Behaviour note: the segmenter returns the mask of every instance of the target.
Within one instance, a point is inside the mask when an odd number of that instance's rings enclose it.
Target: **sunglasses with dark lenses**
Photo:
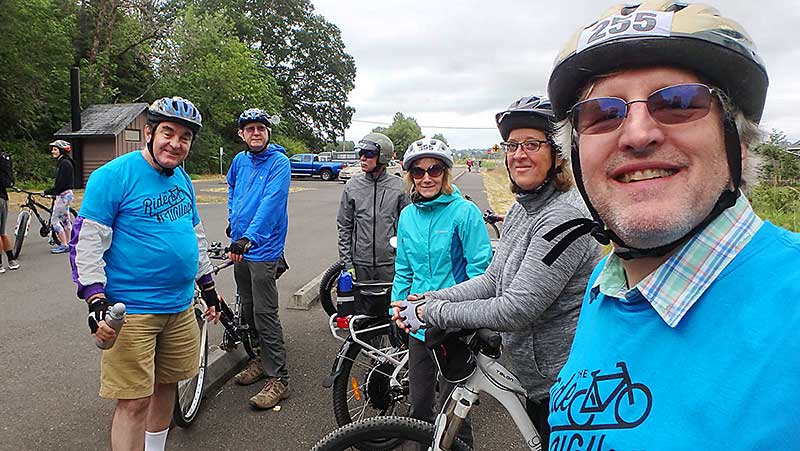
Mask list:
[[[645,99],[628,101],[615,97],[602,97],[585,100],[576,104],[570,111],[570,121],[577,134],[593,135],[611,132],[619,128],[629,112],[629,105],[636,103],[646,103],[648,112],[657,122],[668,125],[688,123],[701,119],[709,113],[714,90],[703,84],[693,83],[669,86],[655,91]]]
[[[371,141],[361,140],[356,147],[359,157],[363,156],[367,158],[373,158],[379,155],[380,151],[380,145],[377,143]]]
[[[427,170],[417,166],[412,167],[409,171],[413,179],[421,179],[425,176],[426,172],[430,177],[434,178],[438,177],[442,175],[445,169],[444,165],[438,164],[434,164],[427,168]]]

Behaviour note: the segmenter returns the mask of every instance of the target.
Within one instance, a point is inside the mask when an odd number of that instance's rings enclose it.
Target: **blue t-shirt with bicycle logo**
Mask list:
[[[139,151],[120,156],[91,174],[79,215],[113,228],[111,248],[104,254],[106,278],[105,294],[113,301],[125,303],[129,314],[146,313],[163,314],[180,312],[189,307],[194,293],[194,282],[198,269],[198,243],[194,228],[199,222],[194,193],[191,180],[182,168],[177,168],[172,176],[166,177],[151,167]]]
[[[709,287],[675,327],[670,327],[641,295],[631,295],[628,299],[606,296],[593,287],[586,294],[569,358],[550,391],[550,450],[566,451],[747,450],[798,449],[796,436],[800,421],[794,407],[800,403],[800,341],[796,336],[800,327],[799,288],[800,234],[792,234],[765,222],[759,231]],[[602,260],[587,285],[592,287],[606,261]],[[775,268],[783,268],[779,277]]]

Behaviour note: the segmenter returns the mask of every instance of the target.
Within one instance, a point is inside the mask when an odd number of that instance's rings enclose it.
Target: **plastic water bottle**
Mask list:
[[[121,303],[115,303],[111,308],[105,318],[105,323],[114,329],[116,334],[115,337],[109,340],[101,341],[96,341],[97,347],[104,350],[112,348],[118,335],[124,323],[126,312],[125,304]]]
[[[337,287],[337,313],[339,317],[344,317],[352,315],[355,313],[355,302],[353,290],[353,282],[351,274],[346,270],[342,270],[339,277]]]

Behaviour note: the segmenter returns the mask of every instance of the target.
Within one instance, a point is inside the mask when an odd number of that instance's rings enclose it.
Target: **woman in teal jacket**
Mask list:
[[[465,199],[451,182],[452,154],[445,143],[434,139],[422,139],[411,144],[405,154],[403,165],[406,172],[406,185],[413,203],[402,210],[398,223],[398,240],[392,294],[392,300],[405,300],[410,293],[420,293],[446,288],[483,274],[490,262],[492,253],[489,237],[479,207]],[[409,368],[411,417],[429,421],[434,419],[436,368],[430,352],[424,345],[424,329],[422,334],[416,333],[409,338]],[[440,391],[444,394],[450,387],[442,381]]]

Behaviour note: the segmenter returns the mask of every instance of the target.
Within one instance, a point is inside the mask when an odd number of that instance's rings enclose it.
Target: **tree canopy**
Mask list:
[[[423,137],[421,129],[416,121],[413,117],[405,117],[402,112],[397,112],[394,117],[392,124],[388,128],[380,127],[373,128],[373,132],[383,133],[392,140],[397,158],[401,160],[409,145],[414,141]]]

